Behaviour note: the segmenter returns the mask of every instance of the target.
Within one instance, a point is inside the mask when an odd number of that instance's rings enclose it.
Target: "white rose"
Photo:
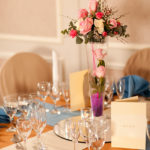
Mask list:
[[[80,22],[84,20],[81,18],[75,23],[75,25],[77,28],[77,30],[80,30]]]
[[[95,27],[96,27],[99,34],[102,34],[104,31],[104,22],[103,24],[104,20],[103,19],[97,20],[99,19],[95,19],[94,22]]]

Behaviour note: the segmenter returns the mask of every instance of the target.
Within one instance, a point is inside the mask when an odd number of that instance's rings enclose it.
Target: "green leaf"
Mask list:
[[[85,44],[89,43],[88,42],[88,38],[85,38]]]
[[[129,34],[126,34],[125,37],[126,38],[130,36]]]
[[[100,66],[104,66],[105,68],[105,61],[104,60],[100,60],[98,64],[98,68]]]
[[[78,36],[76,38],[76,44],[81,44],[83,41],[83,39]]]

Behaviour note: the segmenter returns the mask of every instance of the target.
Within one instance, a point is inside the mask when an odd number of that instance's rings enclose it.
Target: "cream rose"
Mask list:
[[[99,34],[102,34],[104,31],[104,22],[103,24],[104,20],[103,19],[97,20],[99,19],[95,19],[94,22],[95,27],[96,27]]]
[[[77,28],[77,30],[80,30],[80,22],[84,21],[83,20],[81,17],[75,24],[75,25]]]

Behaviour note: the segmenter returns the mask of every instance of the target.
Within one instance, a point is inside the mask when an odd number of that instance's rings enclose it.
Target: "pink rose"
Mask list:
[[[77,35],[77,31],[73,29],[71,30],[70,31],[69,35],[73,38]]]
[[[102,12],[98,12],[97,11],[96,16],[97,19],[101,19],[102,18],[104,14]]]
[[[104,31],[102,34],[105,38],[107,36],[107,32]]]
[[[84,18],[88,16],[88,11],[86,9],[82,9],[80,10],[79,11],[79,18]]]
[[[115,19],[111,19],[110,22],[110,26],[111,24],[110,28],[113,29],[111,28],[116,28],[117,26],[117,21]]]
[[[90,0],[89,5],[89,7],[90,13],[95,12],[97,8],[98,3],[97,0]]]
[[[103,49],[96,49],[94,52],[94,54],[97,60],[103,60],[104,58],[107,54],[106,52],[104,53],[103,54]]]
[[[91,31],[91,30],[93,23],[93,19],[87,17],[85,20],[81,21],[79,26],[80,32],[80,33],[84,35]]]
[[[95,72],[94,75],[98,77],[98,78],[106,76],[105,75],[105,67],[103,66],[99,66],[98,69],[97,67]]]

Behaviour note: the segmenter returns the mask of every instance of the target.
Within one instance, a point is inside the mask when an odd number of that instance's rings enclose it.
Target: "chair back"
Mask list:
[[[6,61],[2,67],[0,73],[0,94],[3,98],[3,96],[12,94],[17,93],[24,93],[35,92],[37,88],[37,82],[43,81],[47,81],[51,82],[52,80],[52,68],[51,63],[49,63],[44,59],[40,56],[34,53],[26,52],[21,52],[23,53],[18,53]]]
[[[138,75],[144,78],[145,80],[150,81],[150,65],[149,67],[150,63],[150,48],[145,48],[147,49],[143,49],[136,52],[129,58],[125,66],[123,71],[125,76],[128,75]]]

